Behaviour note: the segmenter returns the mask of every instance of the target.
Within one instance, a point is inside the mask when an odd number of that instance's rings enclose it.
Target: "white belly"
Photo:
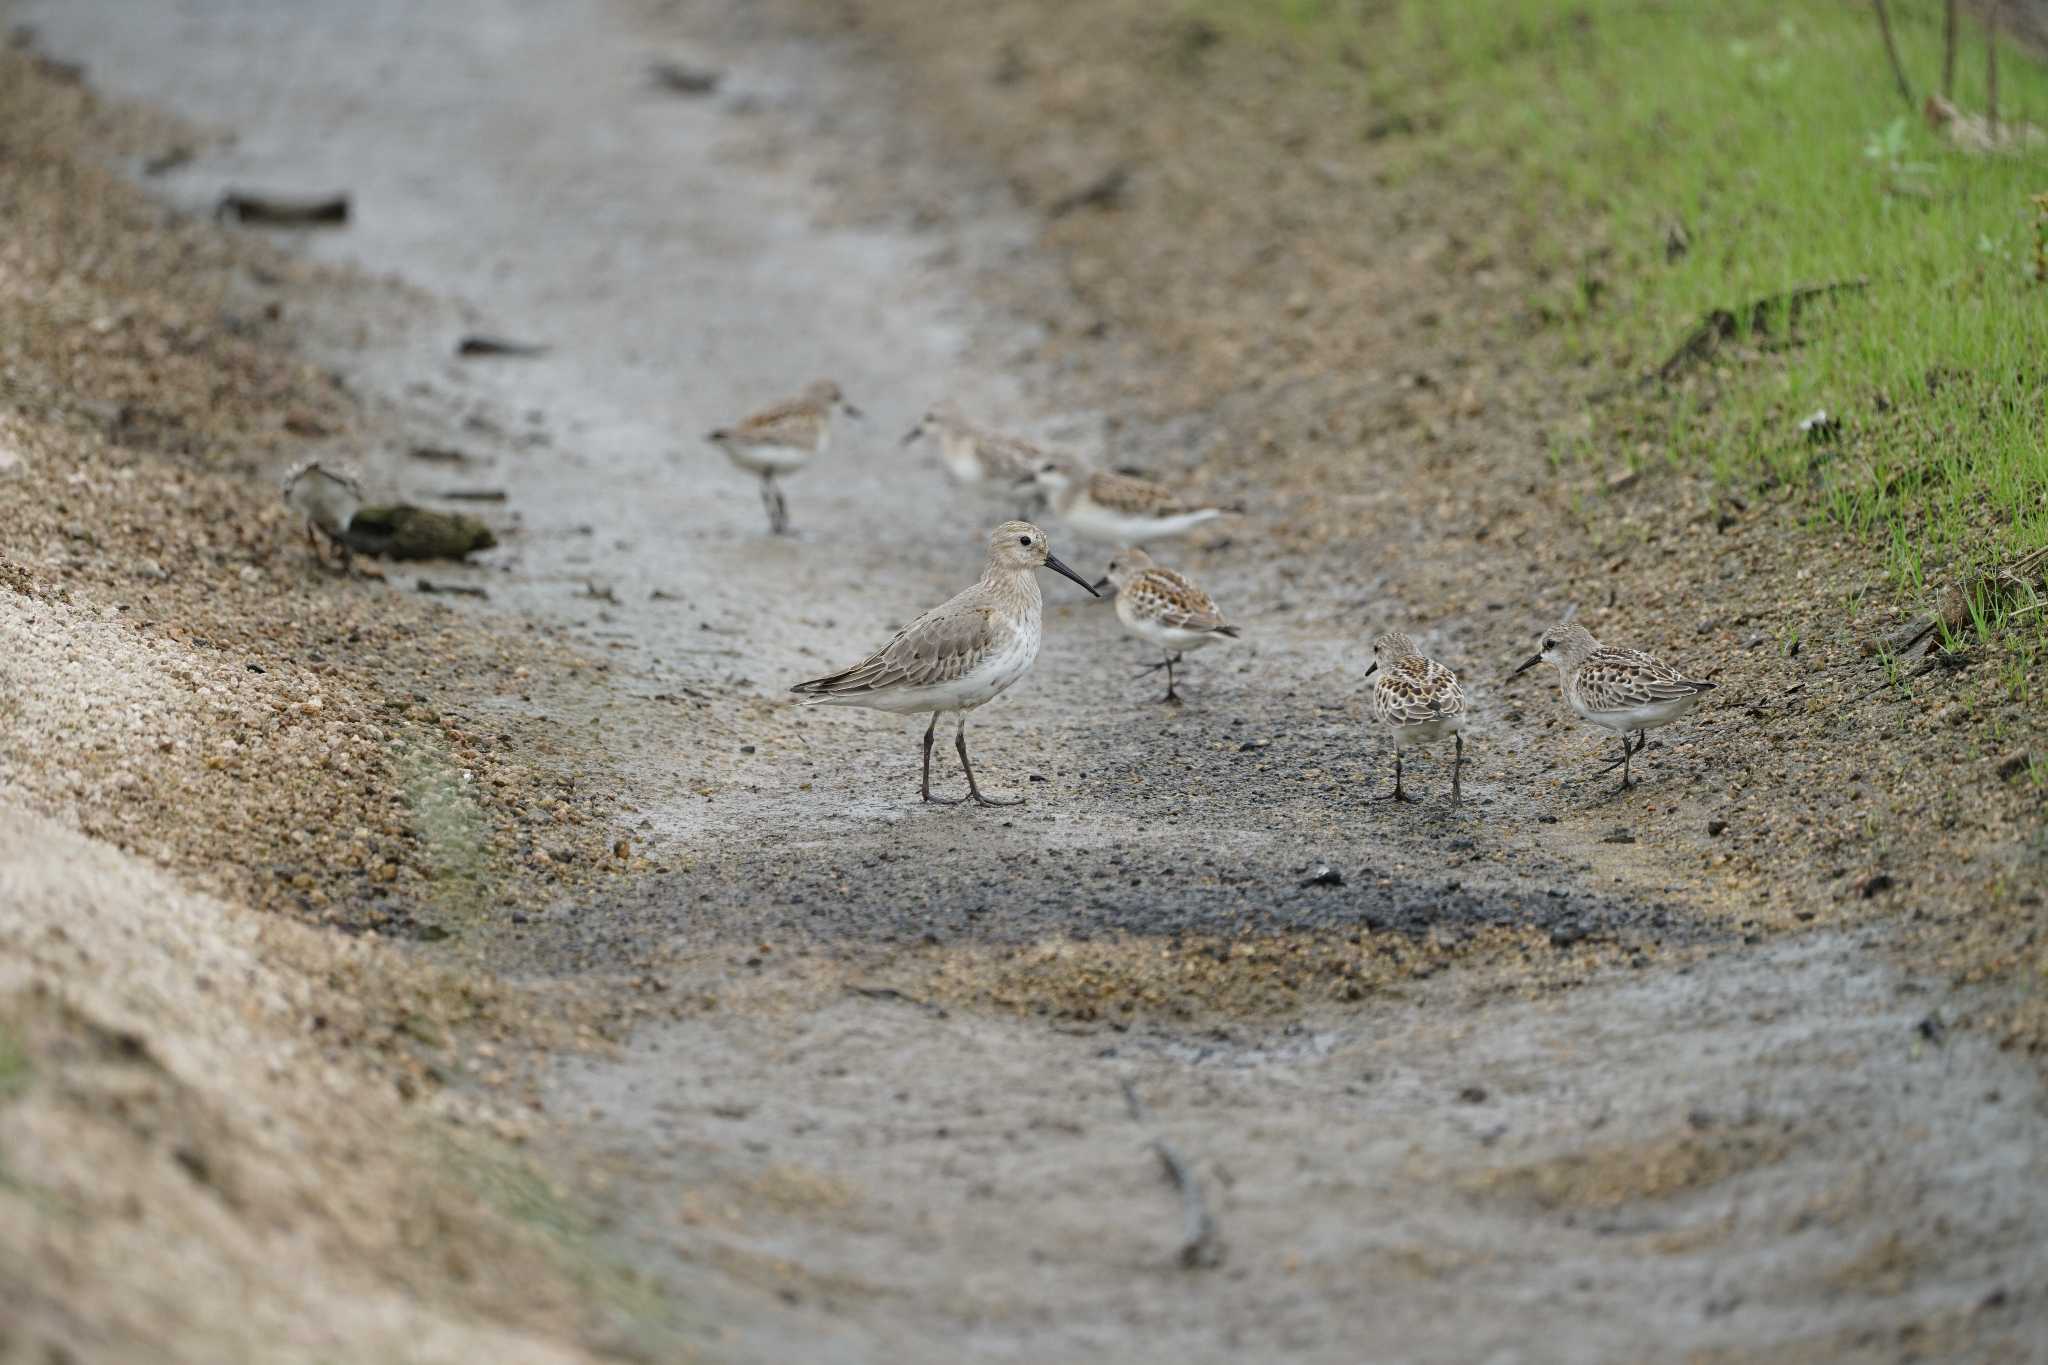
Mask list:
[[[975,485],[986,481],[986,472],[981,461],[977,445],[973,438],[946,431],[941,436],[941,453],[943,462],[951,477],[964,485]]]
[[[1220,638],[1214,631],[1198,631],[1166,625],[1158,620],[1137,616],[1124,597],[1120,595],[1116,603],[1116,610],[1121,622],[1131,634],[1170,653],[1185,653],[1205,647]]]
[[[1581,718],[1594,725],[1621,733],[1660,727],[1682,718],[1697,706],[1700,697],[1696,695],[1620,710],[1597,711],[1576,707]]]
[[[1075,531],[1092,539],[1121,544],[1137,544],[1180,536],[1200,525],[1223,515],[1219,509],[1207,508],[1159,518],[1125,515],[1104,507],[1084,495],[1075,499],[1062,519]]]
[[[1463,722],[1463,716],[1449,716],[1420,723],[1393,727],[1395,743],[1398,748],[1422,746],[1437,742],[1461,731]]]
[[[343,486],[308,475],[294,485],[290,504],[315,525],[331,536],[338,537],[347,529],[359,507],[359,499]]]
[[[744,445],[736,443],[722,443],[721,447],[736,465],[751,472],[781,474],[795,471],[810,461],[815,455],[822,454],[829,444],[829,433],[822,433],[815,448],[791,445],[773,444]]]

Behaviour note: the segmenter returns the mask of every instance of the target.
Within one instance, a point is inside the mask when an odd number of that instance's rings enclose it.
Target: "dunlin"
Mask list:
[[[1374,662],[1364,676],[1379,674],[1371,697],[1374,715],[1393,730],[1396,759],[1396,784],[1385,800],[1410,801],[1402,786],[1402,753],[1406,748],[1431,744],[1450,734],[1456,741],[1450,803],[1454,809],[1461,806],[1462,730],[1466,714],[1466,700],[1451,669],[1423,655],[1410,637],[1398,631],[1381,635],[1373,643]]]
[[[306,536],[317,557],[326,560],[316,531],[340,550],[344,572],[352,570],[353,553],[345,538],[351,523],[362,502],[362,492],[355,478],[343,471],[327,468],[317,461],[306,461],[292,468],[282,480],[282,494],[286,505],[305,518]]]
[[[1565,622],[1551,628],[1543,637],[1538,652],[1515,669],[1515,676],[1546,660],[1557,668],[1565,701],[1583,720],[1621,735],[1624,755],[1615,763],[1624,769],[1621,791],[1631,786],[1630,758],[1647,744],[1647,730],[1672,723],[1694,710],[1703,693],[1717,686],[1711,682],[1686,679],[1675,670],[1643,652],[1601,644],[1585,627]],[[1632,748],[1628,737],[1631,730],[1638,735]]]
[[[1058,460],[1043,462],[1031,477],[1050,497],[1053,512],[1067,525],[1088,538],[1126,544],[1154,541],[1178,536],[1238,509],[1191,502],[1162,485],[1147,480],[1106,471],[1088,471]]]
[[[1211,597],[1184,574],[1157,565],[1143,550],[1124,549],[1108,564],[1106,577],[1095,587],[1115,586],[1115,606],[1119,619],[1130,633],[1164,651],[1164,661],[1145,670],[1149,673],[1163,667],[1167,672],[1166,703],[1179,704],[1173,670],[1185,653],[1205,647],[1220,638],[1238,638],[1238,628],[1228,623]]]
[[[923,739],[922,800],[957,805],[930,793],[931,757],[937,723],[942,715],[957,714],[956,745],[972,801],[985,806],[1018,804],[1022,799],[999,800],[986,797],[977,787],[963,733],[968,712],[994,699],[1023,676],[1033,664],[1040,644],[1042,599],[1033,571],[1043,565],[1094,591],[1087,582],[1050,553],[1044,531],[1029,522],[1011,521],[996,527],[989,537],[986,565],[978,582],[902,627],[883,647],[849,669],[793,686],[805,705],[850,705],[903,714],[930,712],[932,718]]]
[[[998,483],[1008,489],[1029,478],[1049,458],[1043,449],[1029,440],[985,427],[966,418],[956,403],[948,399],[933,405],[902,440],[906,447],[929,434],[937,437],[944,466],[956,481],[967,487]]]
[[[837,384],[826,379],[810,384],[798,397],[750,416],[734,426],[711,431],[706,439],[720,447],[736,466],[760,476],[764,503],[773,535],[788,531],[787,505],[776,479],[797,470],[828,448],[831,432],[831,418],[835,410],[857,418],[860,412],[845,401]]]

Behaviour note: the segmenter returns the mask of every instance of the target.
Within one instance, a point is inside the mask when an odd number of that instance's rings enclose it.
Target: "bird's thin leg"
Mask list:
[[[1167,681],[1168,685],[1166,694],[1162,700],[1166,703],[1178,705],[1181,701],[1175,689],[1174,667],[1178,663],[1180,656],[1176,654],[1168,656],[1166,663]]]
[[[936,725],[941,713],[934,712],[923,739],[923,763],[921,789],[921,794],[923,802],[947,805],[960,804],[964,798],[951,798],[933,797],[930,788],[931,761]]]
[[[1625,731],[1623,735],[1624,751],[1622,764],[1624,771],[1620,790],[1626,791],[1632,784],[1630,759],[1635,751],[1632,747]]]
[[[1402,751],[1397,746],[1396,753],[1396,783],[1392,792],[1376,799],[1382,801],[1407,802],[1413,800],[1405,792],[1403,785]]]
[[[786,527],[786,506],[772,472],[764,472],[761,477],[761,497],[768,517],[771,534],[778,535],[783,534]]]
[[[344,577],[354,577],[353,557],[354,553],[351,546],[344,540],[337,539],[335,543],[340,552]]]
[[[1455,735],[1455,750],[1452,789],[1452,808],[1457,809],[1462,805],[1460,780],[1462,764],[1462,734]]]
[[[971,798],[978,804],[984,806],[1005,806],[1022,804],[1022,796],[1005,800],[989,798],[979,791],[970,763],[964,737],[965,715],[963,711],[956,732],[956,747],[967,778]]]

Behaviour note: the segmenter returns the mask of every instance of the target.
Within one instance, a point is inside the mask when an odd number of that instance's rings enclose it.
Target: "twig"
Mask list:
[[[474,597],[480,599],[488,599],[488,591],[484,588],[470,585],[437,583],[425,578],[418,578],[416,588],[420,593],[430,595],[456,595]]]
[[[289,199],[230,190],[217,203],[216,216],[241,222],[281,226],[326,226],[347,224],[349,217],[349,199],[346,193],[310,199]]]
[[[1130,178],[1130,169],[1118,164],[1093,181],[1060,197],[1049,206],[1047,213],[1049,218],[1058,219],[1078,209],[1086,207],[1110,207],[1121,198]]]
[[[852,984],[847,987],[848,993],[872,1000],[895,1002],[911,1005],[937,1018],[943,1019],[949,1017],[947,1012],[943,1007],[907,994],[892,987],[875,987]]]
[[[1901,95],[1910,110],[1914,107],[1913,97],[1894,40],[1885,0],[1872,0],[1888,58]]]
[[[1958,0],[1946,0],[1944,22],[1944,57],[1941,89],[1944,100],[1952,100],[1958,32]]]
[[[1164,1173],[1182,1197],[1183,1237],[1177,1260],[1183,1268],[1196,1269],[1220,1264],[1222,1252],[1218,1227],[1208,1209],[1199,1184],[1178,1151],[1163,1137],[1153,1137],[1148,1143],[1160,1160]],[[1147,1122],[1145,1110],[1129,1079],[1120,1079],[1119,1084],[1133,1121],[1143,1124]]]

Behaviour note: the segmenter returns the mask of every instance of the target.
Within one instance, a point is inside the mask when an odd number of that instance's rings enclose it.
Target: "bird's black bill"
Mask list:
[[[1111,580],[1105,576],[1092,585],[1091,590],[1099,594],[1100,590],[1110,586]]]
[[[919,424],[906,433],[902,439],[901,445],[907,446],[918,440],[923,435],[923,425]]]
[[[1511,673],[1511,677],[1519,675],[1542,661],[1542,657],[1540,653],[1532,656]]]
[[[1370,676],[1377,671],[1379,666],[1376,660],[1364,673],[1362,676]]]
[[[1096,588],[1055,557],[1048,554],[1045,561],[1045,566],[1075,582],[1095,596],[1101,596]]]
[[[849,403],[842,401],[841,406],[843,413],[850,418],[857,419],[861,419],[864,415],[861,410]]]

